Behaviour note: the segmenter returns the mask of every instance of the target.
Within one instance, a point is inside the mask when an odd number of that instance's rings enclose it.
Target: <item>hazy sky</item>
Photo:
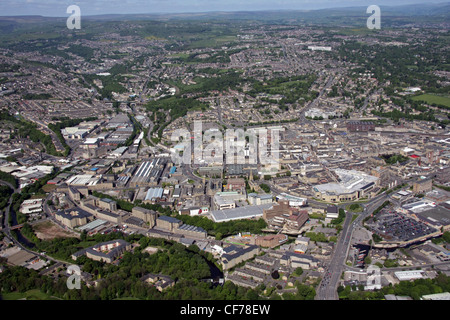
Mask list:
[[[315,9],[339,7],[351,6],[388,5],[396,5],[422,3],[427,3],[431,0],[316,0],[0,0],[0,16],[15,15],[34,15],[67,17],[70,15],[66,13],[68,5],[79,5],[82,15],[93,15],[117,13],[168,13],[191,12],[254,10],[262,10]],[[440,3],[449,2],[449,0],[438,0],[430,2]]]

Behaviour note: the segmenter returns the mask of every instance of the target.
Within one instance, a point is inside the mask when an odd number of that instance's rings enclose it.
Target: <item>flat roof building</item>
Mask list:
[[[339,176],[339,182],[333,182],[314,186],[312,190],[316,198],[329,202],[353,201],[363,197],[368,196],[377,185],[379,178],[359,171],[354,170],[334,169],[335,173]]]
[[[408,271],[398,271],[394,273],[398,280],[401,281],[407,281],[411,280],[420,279],[424,278],[422,270],[412,270]]]
[[[88,221],[88,220],[92,215],[89,213],[81,209],[77,208],[70,208],[72,209],[67,209],[63,211],[57,211],[55,214],[55,219],[60,222],[66,226],[70,228],[74,228],[78,226],[85,225]]]
[[[210,212],[211,216],[215,222],[224,222],[233,220],[246,219],[263,217],[264,210],[270,208],[273,204],[264,204],[262,205],[248,206],[225,210],[215,210]]]
[[[223,270],[228,270],[232,268],[238,264],[242,262],[250,259],[257,255],[260,251],[260,247],[253,245],[248,245],[244,246],[236,245],[231,245],[223,248],[223,252],[221,256],[221,261]]]
[[[96,261],[103,261],[107,263],[111,263],[120,256],[123,252],[131,249],[131,244],[121,239],[116,239],[118,240],[113,240],[97,244],[93,246],[86,249],[81,250],[77,252],[72,255],[72,259],[75,260],[80,256],[84,254],[89,258]]]

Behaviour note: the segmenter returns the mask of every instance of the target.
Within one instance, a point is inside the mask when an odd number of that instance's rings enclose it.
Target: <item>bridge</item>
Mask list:
[[[9,229],[12,231],[12,230],[16,230],[21,229],[24,225],[25,224],[20,224],[18,225],[13,226]]]

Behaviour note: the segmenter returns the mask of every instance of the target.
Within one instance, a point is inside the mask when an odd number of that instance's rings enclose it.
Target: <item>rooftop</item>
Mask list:
[[[233,220],[243,219],[247,219],[257,217],[263,217],[263,211],[272,207],[272,204],[263,204],[265,205],[248,206],[235,208],[233,209],[219,210],[211,211],[211,215],[215,222],[223,222]]]

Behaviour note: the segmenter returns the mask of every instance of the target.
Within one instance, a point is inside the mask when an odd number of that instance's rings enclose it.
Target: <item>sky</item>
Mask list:
[[[194,12],[225,11],[246,11],[269,10],[308,10],[339,7],[379,5],[397,5],[423,3],[427,3],[431,0],[0,0],[0,16],[27,15],[39,15],[51,17],[68,17],[67,8],[71,5],[78,5],[81,10],[81,15],[124,14],[149,13],[171,13]],[[437,0],[431,2],[440,3],[449,2],[449,0]]]

